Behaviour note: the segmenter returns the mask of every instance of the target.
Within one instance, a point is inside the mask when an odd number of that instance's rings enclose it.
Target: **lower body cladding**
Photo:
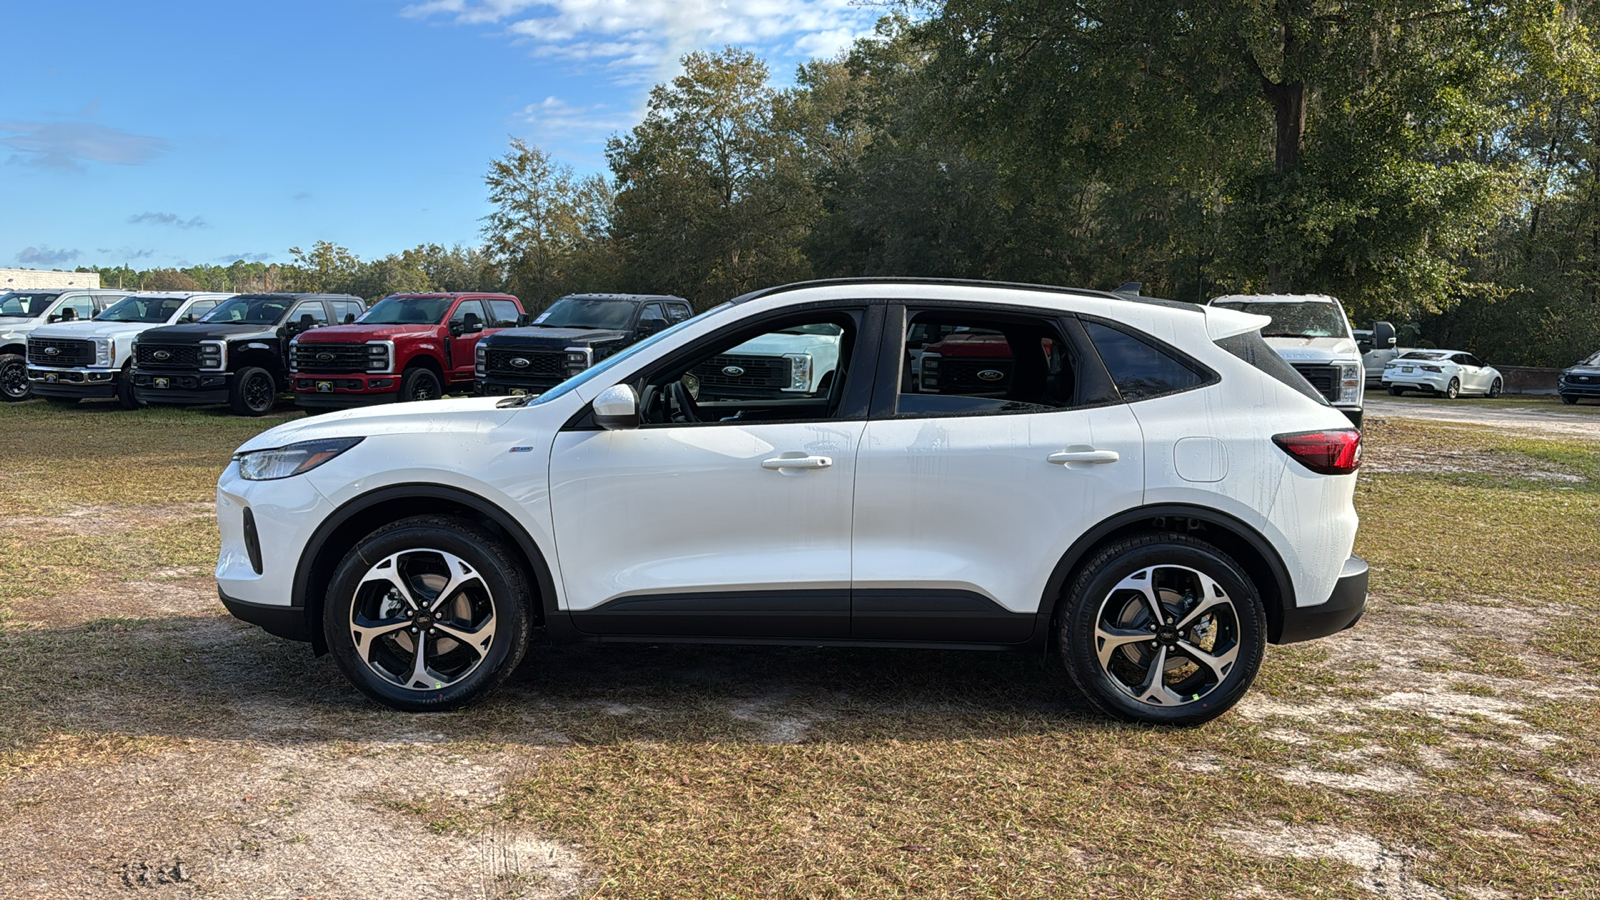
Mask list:
[[[296,405],[305,408],[320,408],[339,409],[395,402],[399,400],[400,375],[387,374],[375,376],[359,375],[309,375],[301,373],[291,376]]]
[[[230,383],[232,372],[167,372],[135,370],[132,375],[135,396],[140,402],[158,405],[204,405],[228,403],[230,399]]]
[[[515,396],[528,395],[537,396],[544,393],[560,383],[560,379],[520,379],[493,377],[485,379],[478,379],[477,389],[480,394],[487,396]]]
[[[111,398],[116,396],[118,371],[107,369],[51,369],[29,366],[27,373],[34,394],[41,397],[74,399],[87,398]]]

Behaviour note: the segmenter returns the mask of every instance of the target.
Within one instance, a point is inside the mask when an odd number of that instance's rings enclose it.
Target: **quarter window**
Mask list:
[[[1124,400],[1133,402],[1187,390],[1206,384],[1211,380],[1209,373],[1204,375],[1176,357],[1148,342],[1125,331],[1099,322],[1085,321],[1084,326]]]

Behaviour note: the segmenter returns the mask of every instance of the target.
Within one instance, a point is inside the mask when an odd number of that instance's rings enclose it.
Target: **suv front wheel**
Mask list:
[[[1239,566],[1214,546],[1186,535],[1164,534],[1130,538],[1101,549],[1079,571],[1062,599],[1065,606],[1058,625],[1059,649],[1072,679],[1096,708],[1127,721],[1169,725],[1197,725],[1216,717],[1235,705],[1252,683],[1265,652],[1265,614],[1258,591]]]
[[[400,520],[369,535],[348,552],[334,574],[323,608],[323,626],[327,644],[346,677],[366,695],[395,709],[414,712],[453,710],[475,702],[503,682],[521,661],[529,641],[528,586],[510,551],[495,538],[462,521],[441,516],[417,516]]]

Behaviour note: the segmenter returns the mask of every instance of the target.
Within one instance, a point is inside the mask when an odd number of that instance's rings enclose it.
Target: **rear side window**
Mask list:
[[[896,415],[917,417],[1049,412],[1088,404],[1080,382],[1079,355],[1056,320],[1015,315],[995,316],[982,311],[914,310],[907,324]]]
[[[331,303],[338,321],[344,322],[348,319],[359,318],[364,311],[363,307],[354,301],[344,300],[332,300]]]
[[[1319,392],[1297,371],[1270,348],[1257,330],[1214,341],[1218,346],[1291,388],[1325,406],[1329,405],[1325,397]]]
[[[1211,382],[1215,377],[1212,373],[1199,371],[1195,367],[1149,342],[1123,330],[1102,323],[1084,320],[1084,327],[1125,401],[1134,402],[1192,389]]]
[[[486,323],[486,327],[495,328],[516,327],[520,314],[515,303],[509,300],[491,299],[487,301],[490,309],[492,322]]]

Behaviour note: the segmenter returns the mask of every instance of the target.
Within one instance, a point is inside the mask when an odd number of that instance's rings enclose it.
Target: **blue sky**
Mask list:
[[[278,0],[265,4],[139,0],[0,0],[0,28],[10,48],[0,83],[0,266],[54,268],[125,263],[144,268],[251,260],[288,261],[288,248],[328,239],[368,259],[424,243],[475,245],[486,206],[482,175],[513,135],[528,140],[581,171],[605,171],[604,141],[638,123],[649,88],[677,73],[677,58],[691,50],[739,45],[767,59],[777,85],[789,84],[799,61],[836,53],[870,29],[883,7],[851,0]]]

